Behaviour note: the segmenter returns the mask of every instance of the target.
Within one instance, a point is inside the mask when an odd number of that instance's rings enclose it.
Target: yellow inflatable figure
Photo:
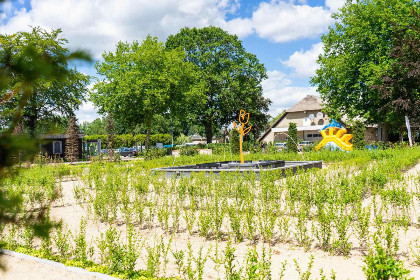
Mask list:
[[[333,121],[322,129],[321,128],[320,132],[323,137],[323,140],[315,147],[316,151],[324,147],[327,143],[331,142],[335,144],[340,148],[345,151],[351,151],[353,150],[353,146],[349,141],[352,139],[353,135],[351,134],[346,134],[347,130],[334,120],[331,120]]]

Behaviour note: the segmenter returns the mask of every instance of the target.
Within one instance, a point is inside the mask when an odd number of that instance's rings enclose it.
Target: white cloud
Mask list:
[[[226,30],[227,30],[232,34],[236,34],[239,38],[243,38],[247,36],[252,34],[254,32],[252,20],[247,18],[236,18],[225,23],[222,27]]]
[[[272,102],[270,109],[268,113],[273,117],[277,115],[282,112],[282,110],[289,108],[296,103],[302,99],[307,95],[319,95],[316,91],[316,87],[295,87],[289,86],[292,82],[288,79],[287,79],[285,74],[279,71],[276,70],[267,72],[268,78],[262,84],[264,97],[269,98]]]
[[[89,101],[88,101],[84,103],[83,103],[81,107],[75,112],[77,119],[80,124],[86,121],[89,122],[91,122],[97,118],[98,118],[102,117],[98,114],[96,109],[95,108],[93,103]]]
[[[317,61],[318,57],[323,51],[323,43],[319,43],[312,45],[311,49],[304,51],[297,51],[292,54],[287,61],[282,61],[283,64],[289,67],[294,68],[296,74],[301,77],[310,77],[314,75],[315,71],[318,67]]]
[[[264,2],[259,5],[258,9],[254,12],[252,17],[255,30],[260,37],[268,39],[275,42],[285,42],[305,38],[313,38],[326,31],[330,23],[332,23],[331,12],[321,7],[313,7],[306,5],[295,5],[281,1],[273,1],[269,3]]]
[[[117,1],[111,0],[95,1],[73,0],[31,0],[31,10],[21,9],[15,12],[14,16],[9,18],[6,24],[0,27],[0,33],[9,34],[24,30],[29,30],[29,26],[40,26],[44,28],[62,28],[63,36],[69,40],[69,46],[71,50],[82,48],[92,52],[97,59],[103,51],[112,51],[119,40],[124,41],[142,40],[149,34],[155,36],[164,41],[169,34],[175,34],[181,28],[186,26],[193,27],[202,27],[211,25],[223,27],[239,36],[245,36],[252,33],[252,25],[249,19],[235,19],[231,22],[226,20],[226,14],[236,10],[240,3],[236,0],[158,0],[154,1],[146,0],[133,0]]]
[[[331,11],[335,12],[342,7],[343,7],[346,1],[347,0],[325,0],[325,6],[329,8]]]

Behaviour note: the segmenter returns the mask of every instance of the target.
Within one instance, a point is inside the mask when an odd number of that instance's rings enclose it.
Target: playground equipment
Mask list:
[[[345,151],[353,151],[353,145],[349,142],[353,136],[352,134],[346,134],[347,130],[339,123],[332,119],[331,123],[327,125],[320,130],[321,135],[323,136],[323,140],[315,147],[316,151],[326,146],[333,146]]]

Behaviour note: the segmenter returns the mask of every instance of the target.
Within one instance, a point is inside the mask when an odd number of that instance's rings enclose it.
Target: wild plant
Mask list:
[[[34,239],[35,237],[35,233],[33,228],[31,227],[25,227],[23,231],[22,237],[23,241],[23,245],[27,248],[32,248],[33,246]]]
[[[166,268],[169,261],[168,258],[168,253],[169,253],[173,238],[173,236],[171,236],[171,237],[167,243],[165,244],[163,237],[162,235],[160,241],[160,246],[163,265],[163,275],[167,274],[166,273]]]
[[[326,204],[318,208],[317,217],[318,226],[316,227],[315,228],[314,232],[315,236],[318,240],[321,249],[324,250],[328,251],[330,247],[331,243],[330,245],[332,234],[332,230],[334,218],[334,210],[332,206]]]
[[[277,217],[274,206],[272,203],[266,203],[262,201],[259,202],[263,204],[264,205],[260,205],[258,219],[260,231],[261,234],[264,242],[271,243],[272,237],[273,237],[274,229],[276,223]]]
[[[359,203],[355,211],[356,213],[356,218],[354,224],[354,229],[361,248],[365,250],[366,248],[367,250],[367,245],[369,234],[369,230],[371,211],[371,207],[362,208],[361,203]]]
[[[51,240],[48,236],[46,237],[41,238],[41,244],[40,248],[41,254],[43,258],[50,258],[52,255],[52,244]]]
[[[242,224],[242,212],[233,205],[229,205],[231,206],[228,206],[228,214],[230,222],[230,226],[236,241],[239,242],[243,241]]]
[[[333,241],[332,245],[332,249],[335,254],[344,255],[346,256],[349,255],[352,247],[352,245],[349,241],[349,237],[348,233],[351,220],[350,216],[344,213],[344,210],[342,209],[335,218],[334,222],[337,232],[337,239]]]
[[[172,232],[176,233],[179,229],[181,213],[181,206],[179,201],[175,197],[175,199],[173,202],[173,207],[170,209],[172,210],[171,214],[173,219],[172,220]]]
[[[364,261],[366,265],[362,268],[366,276],[367,280],[386,279],[407,279],[410,272],[409,270],[403,267],[403,262],[398,260],[395,255],[386,248],[385,249],[380,241],[380,237],[375,233],[373,237],[374,241],[374,248],[370,250],[369,254],[366,256]]]
[[[284,214],[279,216],[278,221],[279,236],[281,241],[285,241],[289,239],[291,231],[290,230],[291,221],[290,217],[289,217]]]
[[[304,272],[295,258],[294,260],[293,260],[295,264],[296,270],[298,272],[299,278],[301,280],[308,280],[310,279],[312,267],[313,267],[314,257],[312,254],[310,257],[310,261],[309,261],[307,269]]]
[[[217,195],[215,195],[212,199],[212,204],[210,208],[210,214],[212,219],[213,233],[215,234],[216,238],[219,238],[221,234],[221,228],[223,221],[225,213],[225,208],[224,206],[225,202],[223,198],[221,198]]]
[[[171,252],[175,260],[175,264],[177,265],[178,275],[179,276],[181,277],[181,273],[184,269],[184,258],[185,252],[182,250],[176,250]]]
[[[156,244],[156,241],[154,245],[154,246],[147,245],[146,247],[147,255],[147,268],[146,270],[149,276],[151,277],[155,276],[159,276],[161,261],[161,254],[162,252],[161,243]]]
[[[158,205],[157,210],[157,214],[158,220],[161,224],[161,227],[167,231],[169,228],[169,224],[170,210],[168,206],[168,195],[164,195],[162,201],[158,201],[158,203],[155,203]]]
[[[79,233],[78,234],[74,236],[74,242],[75,246],[73,255],[75,256],[75,259],[80,261],[85,262],[88,260],[88,245],[86,239],[86,227],[87,223],[85,219],[82,219],[80,223]]]
[[[287,262],[287,260],[286,260],[281,263],[281,267],[279,275],[279,280],[283,280],[283,276],[284,278]]]
[[[207,237],[209,237],[209,232],[211,228],[212,223],[212,219],[211,215],[208,211],[204,210],[200,210],[199,212],[198,223],[200,232],[200,236]]]
[[[146,200],[145,195],[141,194],[136,194],[136,197],[134,201],[134,210],[136,214],[136,220],[140,228],[141,228],[146,218],[146,212],[145,214],[146,208]]]
[[[236,249],[232,247],[230,241],[229,241],[225,249],[224,254],[224,259],[225,275],[225,279],[230,280],[240,280],[241,278],[241,271],[235,267],[235,258],[236,258],[234,254]]]
[[[193,233],[193,229],[196,218],[196,213],[195,215],[196,209],[195,200],[193,196],[190,196],[190,200],[188,209],[184,209],[184,216],[183,216],[186,223],[186,226],[189,233],[191,236]]]
[[[203,278],[205,264],[209,256],[209,255],[211,248],[203,255],[203,247],[200,247],[197,257],[195,258],[196,274],[197,274],[195,279],[202,280]]]
[[[259,279],[259,274],[258,267],[259,269],[258,262],[258,253],[255,247],[253,248],[248,250],[246,257],[245,264],[244,272],[245,276],[244,278],[249,280],[258,279]]]
[[[304,250],[309,250],[311,246],[311,239],[309,233],[309,231],[307,225],[307,215],[308,215],[307,211],[304,206],[299,209],[297,220],[295,236],[297,240],[299,245],[304,247],[306,249]]]
[[[71,235],[71,231],[66,231],[62,228],[58,228],[54,237],[54,242],[58,252],[59,257],[64,260],[69,256],[71,249],[70,245],[68,241],[69,241]]]
[[[323,269],[321,267],[320,272],[320,276],[321,276],[320,280],[327,280],[327,276],[324,273]],[[336,274],[332,269],[331,274],[331,278],[329,279],[333,280],[336,280]]]
[[[271,280],[271,263],[272,253],[271,249],[268,249],[268,250],[264,247],[263,246],[261,254],[261,258],[259,262],[260,278],[258,279],[262,279]]]
[[[419,240],[418,238],[413,241],[410,241],[409,248],[410,252],[410,256],[414,263],[418,266],[420,266],[420,249]]]
[[[253,203],[254,202],[248,201],[244,206],[244,214],[245,226],[246,230],[247,238],[251,240],[254,240],[256,236],[255,231],[255,209]]]

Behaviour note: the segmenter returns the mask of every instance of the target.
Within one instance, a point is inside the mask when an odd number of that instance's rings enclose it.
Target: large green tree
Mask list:
[[[319,68],[311,81],[313,85],[317,86],[322,98],[328,106],[324,109],[332,116],[336,118],[345,114],[351,118],[362,117],[369,123],[382,123],[385,130],[393,123],[397,123],[401,121],[393,110],[384,111],[380,109],[393,100],[382,98],[376,86],[382,84],[382,78],[389,70],[393,62],[393,58],[389,56],[395,23],[400,26],[407,26],[413,17],[411,11],[419,5],[413,0],[359,0],[355,2],[348,0],[343,8],[333,15],[335,22],[329,29],[328,33],[322,36],[322,41],[324,45],[324,53],[318,58]]]
[[[113,114],[115,120],[130,129],[134,129],[137,124],[144,124],[147,129],[146,147],[149,143],[152,120],[156,115],[160,115],[181,118],[186,116],[190,106],[199,105],[203,98],[199,85],[196,81],[196,67],[191,63],[185,62],[185,52],[180,49],[166,50],[163,43],[149,35],[141,44],[135,40],[132,44],[120,42],[117,45],[115,53],[109,52],[103,54],[104,62],[97,62],[95,67],[100,75],[104,76],[104,79],[96,84],[91,95],[92,100],[102,113],[108,112]]]
[[[238,118],[240,109],[244,109],[251,114],[250,123],[253,127],[253,131],[264,130],[268,119],[267,111],[270,101],[262,96],[261,80],[267,78],[265,66],[260,63],[256,56],[246,51],[237,36],[229,34],[225,31],[217,27],[206,27],[201,29],[195,28],[183,28],[175,35],[169,36],[166,43],[167,49],[174,49],[181,47],[187,54],[187,61],[191,62],[198,66],[200,79],[204,85],[203,89],[206,96],[206,103],[193,107],[197,123],[204,125],[207,142],[211,143],[213,134],[223,125],[229,124],[234,120]]]
[[[36,236],[47,236],[52,225],[48,215],[48,211],[51,201],[46,202],[46,204],[38,205],[36,211],[24,211],[22,192],[15,193],[5,182],[5,178],[9,179],[14,176],[18,176],[19,170],[16,166],[19,160],[24,160],[29,159],[39,151],[38,142],[34,138],[22,133],[23,129],[18,127],[22,122],[22,113],[30,96],[34,93],[33,86],[37,84],[39,80],[48,77],[57,81],[64,81],[71,76],[71,71],[63,66],[62,62],[66,62],[72,59],[79,58],[88,59],[88,54],[80,52],[68,53],[60,55],[59,59],[49,52],[39,52],[35,45],[26,45],[19,49],[4,48],[4,45],[0,44],[0,110],[4,110],[4,105],[14,98],[20,98],[20,101],[14,109],[13,113],[9,118],[6,128],[0,134],[0,234],[2,233],[6,224],[15,224],[28,226],[33,228]],[[11,89],[10,84],[14,82],[19,77],[22,86]]]
[[[393,38],[391,42],[392,48],[390,52],[390,56],[393,60],[390,70],[382,77],[383,83],[376,87],[382,95],[382,99],[391,100],[382,109],[385,111],[393,111],[398,114],[400,119],[406,116],[415,121],[420,123],[420,15],[413,9],[414,17],[409,26],[399,26],[396,22]]]
[[[52,119],[58,120],[64,116],[71,116],[84,99],[84,96],[87,91],[86,87],[89,82],[89,77],[79,72],[75,69],[69,69],[67,61],[65,58],[69,51],[65,46],[67,40],[60,37],[61,30],[59,29],[49,32],[38,27],[34,27],[30,32],[20,32],[10,35],[0,35],[0,56],[10,56],[10,63],[18,65],[25,65],[26,72],[35,61],[31,60],[34,55],[28,55],[28,51],[36,54],[49,60],[48,63],[54,64],[56,68],[60,69],[59,73],[66,71],[66,76],[50,75],[39,75],[31,83],[29,88],[25,76],[28,73],[20,73],[11,77],[0,93],[0,98],[4,101],[0,110],[0,117],[9,121],[17,113],[22,115],[24,126],[34,135],[39,120]],[[24,103],[22,112],[17,109]],[[20,89],[25,88],[30,91],[25,93]]]

